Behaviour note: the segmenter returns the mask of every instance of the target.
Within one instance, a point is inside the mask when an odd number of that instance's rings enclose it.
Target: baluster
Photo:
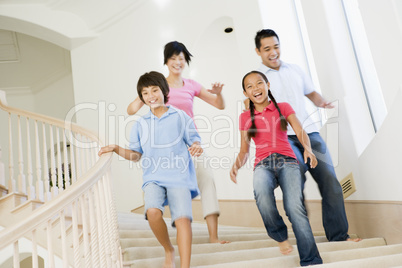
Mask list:
[[[43,183],[44,181],[45,197],[44,195],[45,201],[45,202],[51,200],[51,193],[49,187],[50,187],[50,183],[51,177],[50,179],[51,174],[49,171],[48,159],[47,155],[47,146],[46,131],[45,124],[46,123],[42,122],[42,126],[43,132],[42,136],[43,138],[43,152],[44,176]]]
[[[32,162],[31,145],[31,141],[30,143],[31,136],[29,122],[29,118],[26,118],[26,122],[27,140],[27,170],[28,190],[28,200],[36,199],[35,198],[35,189],[33,185],[33,173]]]
[[[18,164],[19,168],[18,183],[18,191],[25,194],[27,193],[26,188],[25,176],[24,171],[24,164],[22,146],[22,137],[21,124],[20,115],[18,115]]]
[[[19,244],[18,239],[15,243],[14,241],[14,251],[13,264],[13,268],[18,268],[20,267],[19,250]]]
[[[65,130],[63,131],[62,129],[63,139],[63,152],[64,162],[63,160],[64,175],[65,189],[69,188],[69,187],[71,183],[71,179],[69,167],[68,152],[68,148],[72,146],[68,145],[67,146],[66,137]]]
[[[110,237],[109,212],[107,208],[108,200],[106,195],[105,195],[103,178],[100,178],[97,184],[98,185],[99,193],[99,204],[101,212],[102,218],[103,216],[102,223],[102,227],[103,239],[105,247],[105,251],[104,249],[106,259],[106,263],[107,267],[111,267],[111,251],[112,241]]]
[[[5,166],[1,159],[2,159],[2,150],[0,146],[0,185],[5,186]],[[1,198],[1,194],[0,196]]]
[[[89,210],[90,218],[89,216],[91,231],[91,247],[92,255],[91,253],[92,259],[93,267],[100,267],[99,249],[98,232],[96,221],[96,217],[94,201],[92,189],[88,191]]]
[[[35,145],[36,165],[36,196],[38,200],[44,201],[44,187],[42,177],[41,163],[40,158],[41,160],[40,153],[40,146],[38,130],[38,125],[37,120],[34,121],[35,133]]]
[[[32,231],[32,267],[34,268],[38,268],[38,257],[37,242],[36,233],[36,229],[35,229],[33,230]]]
[[[82,138],[82,142],[84,149],[83,147],[82,154],[83,172],[87,172],[90,167],[88,156],[88,144],[86,142],[86,138],[85,136],[81,136]]]
[[[120,253],[119,248],[120,242],[119,238],[117,222],[117,218],[115,218],[114,201],[112,198],[111,191],[111,187],[109,175],[109,171],[103,176],[105,197],[105,200],[107,200],[106,206],[108,217],[108,233],[110,238],[111,248],[113,258],[118,258],[113,260],[116,264],[120,263],[120,259],[118,257]]]
[[[81,135],[77,133],[76,136],[76,140],[78,144],[75,148],[76,148],[76,165],[77,177],[76,175],[77,180],[80,178],[83,173],[82,160],[82,149],[79,144],[83,144],[82,143],[79,139],[80,139]]]
[[[86,267],[93,267],[93,263],[91,261],[90,251],[89,238],[89,226],[88,217],[89,213],[87,204],[86,199],[86,195],[84,194],[79,200],[81,208],[82,223],[83,229],[84,252],[85,266]]]
[[[70,153],[71,177],[71,183],[73,184],[76,180],[76,171],[75,156],[74,151],[75,153],[73,139],[73,134],[71,130],[69,131],[70,141]]]
[[[51,179],[52,185],[51,189],[52,197],[53,198],[58,195],[58,189],[56,186],[56,182],[57,178],[56,173],[56,168],[55,157],[54,146],[53,127],[52,125],[49,125],[50,133],[49,132],[50,138],[50,154],[51,172]]]
[[[90,147],[90,154],[91,158],[90,156],[91,167],[94,166],[95,162],[96,164],[97,158],[96,160],[97,153],[96,149],[97,149],[96,147],[89,145]]]
[[[85,148],[85,172],[86,172],[91,168],[90,157],[91,159],[90,152],[90,148],[88,142],[88,138],[85,136],[83,136],[83,141],[85,145],[84,144]]]
[[[96,208],[96,218],[98,226],[99,246],[101,265],[100,267],[108,267],[106,266],[105,245],[104,232],[102,224],[102,219],[101,202],[99,194],[99,182],[95,184],[94,191],[94,192]]]
[[[81,256],[80,256],[79,237],[78,229],[77,208],[77,203],[74,201],[72,204],[72,214],[73,234],[73,240],[74,260],[74,266],[76,267],[80,267],[80,262]]]
[[[60,145],[60,141],[59,128],[56,127],[56,139],[57,141],[56,146],[57,154],[56,152],[57,158],[57,170],[58,186],[59,192],[63,192],[64,188],[64,179],[62,167],[61,152]]]
[[[67,246],[66,231],[65,216],[64,209],[60,211],[60,228],[61,234],[62,252],[62,256],[63,268],[68,268],[68,259]],[[78,266],[77,266],[75,267],[80,267]]]
[[[111,190],[112,183],[111,180],[111,170],[109,169],[105,175],[107,191],[107,193],[109,197],[109,206],[111,210],[112,222],[112,230],[114,231],[113,236],[114,243],[115,247],[115,254],[118,258],[117,262],[116,267],[121,267],[123,262],[120,241],[119,230],[117,214],[116,210],[114,197]]]
[[[50,220],[48,220],[47,225],[47,244],[48,262],[49,262],[48,267],[51,268],[55,268],[55,263],[53,247],[52,230],[52,221]]]
[[[10,112],[8,116],[9,130],[9,182],[8,180],[9,186],[9,192],[16,192],[18,191],[16,187],[16,181],[14,177],[14,170],[13,157],[12,131],[12,125],[11,121],[12,119],[11,114]]]

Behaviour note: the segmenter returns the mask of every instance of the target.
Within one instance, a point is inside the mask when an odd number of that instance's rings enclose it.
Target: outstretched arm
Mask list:
[[[225,105],[223,97],[221,93],[221,92],[223,88],[224,84],[218,83],[213,83],[211,89],[207,90],[203,87],[202,88],[198,97],[206,102],[211,105],[221,110],[225,108]]]
[[[125,149],[117,145],[107,145],[109,146],[102,147],[98,153],[99,157],[100,156],[105,153],[114,152],[124,158],[135,162],[139,161],[142,155],[141,153],[127,149]]]
[[[135,97],[137,98],[129,104],[127,108],[127,113],[130,115],[132,115],[138,112],[138,111],[144,104],[140,99],[139,97]]]
[[[306,97],[310,99],[314,104],[316,106],[322,108],[333,108],[335,107],[332,103],[325,100],[318,92],[314,91],[311,93],[306,95]]]
[[[310,166],[311,168],[315,168],[317,164],[317,160],[315,155],[313,153],[311,147],[310,140],[307,134],[302,127],[302,126],[295,114],[292,114],[287,117],[287,120],[292,127],[298,139],[304,148],[304,162],[307,163],[309,157],[310,159]]]
[[[237,179],[236,179],[238,171],[245,163],[247,160],[249,155],[250,141],[247,136],[247,131],[241,131],[241,146],[240,151],[232,167],[230,172],[230,176],[231,180],[235,183],[237,183]]]

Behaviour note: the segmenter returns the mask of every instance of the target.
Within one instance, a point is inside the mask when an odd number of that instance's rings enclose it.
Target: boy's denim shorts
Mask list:
[[[188,218],[192,222],[192,202],[191,193],[189,189],[185,188],[166,188],[156,184],[157,183],[149,183],[143,188],[144,193],[145,209],[145,219],[147,219],[146,213],[149,208],[156,208],[164,212],[164,206],[168,205],[171,213],[172,222],[172,226],[175,227],[175,220],[181,218]]]

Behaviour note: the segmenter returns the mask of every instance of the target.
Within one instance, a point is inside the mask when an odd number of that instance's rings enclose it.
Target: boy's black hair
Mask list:
[[[183,52],[185,59],[188,65],[190,63],[192,55],[187,49],[184,44],[181,43],[176,41],[172,41],[172,42],[167,43],[164,48],[164,64],[166,64],[169,58],[170,58],[174,55],[178,55],[182,52]]]
[[[142,92],[143,88],[153,86],[158,86],[161,90],[164,96],[164,103],[166,104],[168,101],[169,90],[169,86],[167,81],[163,74],[160,73],[155,71],[151,71],[151,72],[143,74],[139,79],[137,83],[137,92],[139,97],[141,101],[145,103],[143,98],[142,96]]]
[[[249,139],[256,136],[257,132],[257,128],[255,122],[255,107],[253,102],[249,99],[250,103],[249,107],[251,118],[251,125],[249,129],[248,130],[247,135]],[[274,104],[279,113],[280,119],[280,126],[282,131],[286,131],[287,129],[287,124],[288,124],[286,119],[281,112],[281,111],[277,103],[270,90],[268,90],[268,95],[270,99]],[[263,78],[266,83],[268,83],[268,80],[266,76],[262,73],[258,71],[252,71],[250,72],[249,72],[243,77],[242,82],[243,91],[246,92],[245,85],[244,87],[244,82],[247,76],[251,74],[258,74]]]
[[[256,33],[255,40],[255,45],[258,50],[260,49],[261,45],[261,39],[269,37],[276,37],[278,40],[279,43],[279,38],[277,34],[276,34],[274,30],[270,29],[262,29]]]

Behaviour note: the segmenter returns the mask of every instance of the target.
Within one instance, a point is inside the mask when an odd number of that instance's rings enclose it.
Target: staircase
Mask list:
[[[71,123],[8,106],[4,92],[0,90],[0,108],[4,111],[0,115],[5,117],[9,124],[2,122],[1,139],[2,148],[7,147],[8,157],[3,163],[4,155],[0,154],[0,268],[39,267],[53,268],[63,267],[121,267],[121,254],[116,213],[111,189],[110,168],[112,155],[108,154],[98,158],[97,153],[102,142],[92,132]]]
[[[264,228],[254,228],[223,226],[219,226],[219,237],[224,240],[230,240],[230,244],[208,244],[208,233],[206,224],[194,222],[192,225],[193,229],[193,239],[191,267],[229,267],[240,268],[251,267],[255,268],[262,267],[299,267],[299,258],[294,236],[291,232],[289,239],[294,246],[294,251],[289,255],[285,256],[280,253],[276,242],[269,238]],[[356,267],[369,268],[402,267],[402,244],[388,245],[383,238],[370,238],[357,242],[327,242],[324,233],[314,233],[316,242],[324,263],[315,267]],[[164,252],[149,227],[143,215],[132,213],[118,213],[120,239],[123,255],[123,267],[138,268],[147,268],[162,267],[164,259]],[[176,239],[176,231],[171,227],[170,219],[166,218],[172,243],[175,245]],[[180,267],[177,246],[176,247],[176,267]]]

